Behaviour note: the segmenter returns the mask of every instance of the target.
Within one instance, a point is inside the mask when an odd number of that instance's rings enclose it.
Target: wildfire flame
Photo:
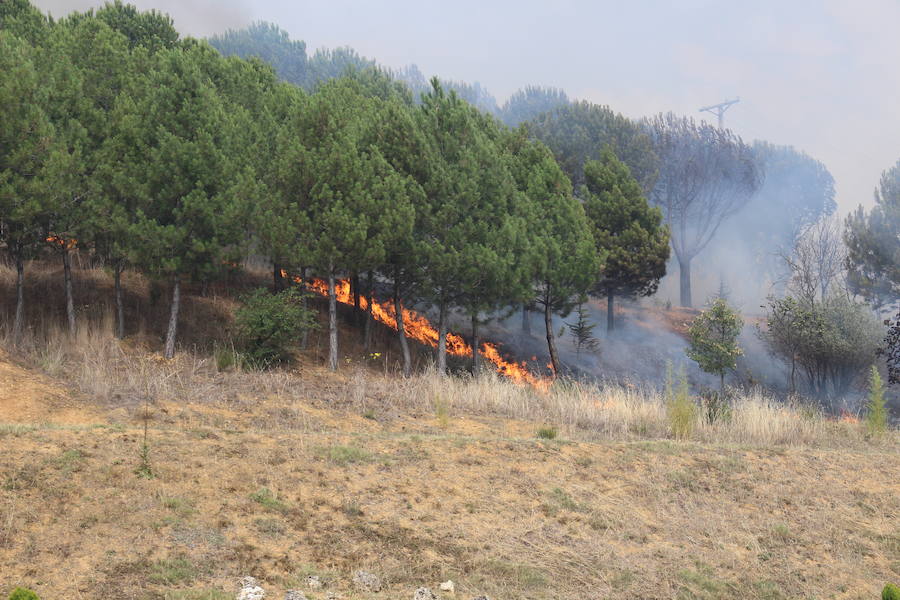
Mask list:
[[[527,383],[544,390],[549,386],[550,380],[535,375],[528,370],[526,362],[518,363],[504,359],[496,345],[485,341],[481,346],[481,355],[495,366],[496,371],[518,383]],[[438,346],[439,332],[426,317],[403,307],[402,314],[406,336],[434,348]],[[374,301],[371,307],[373,318],[393,329],[398,330],[395,307],[391,303]],[[471,357],[473,353],[472,347],[461,336],[448,332],[446,338],[447,353],[457,356]],[[353,305],[354,301],[349,280],[343,279],[335,281],[336,300],[343,304]],[[315,278],[308,281],[308,288],[324,297],[328,295],[327,281]],[[360,309],[369,310],[369,301],[364,295],[360,295]],[[296,276],[292,279],[298,283],[302,283],[301,277]],[[288,277],[287,272],[282,269],[282,277]]]
[[[65,239],[51,233],[45,240],[46,242],[57,245],[62,249],[66,249],[69,250],[74,249],[77,245],[77,239]]]

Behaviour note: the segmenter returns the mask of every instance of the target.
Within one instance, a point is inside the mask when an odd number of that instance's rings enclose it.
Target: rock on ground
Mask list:
[[[413,600],[438,600],[436,595],[428,588],[424,587],[421,587],[416,590]]]
[[[241,589],[237,596],[237,600],[263,600],[266,596],[266,592],[258,585],[258,581],[253,577],[248,576],[241,579],[240,582]]]
[[[439,587],[440,590],[452,593],[456,592],[455,591],[455,585],[452,580],[448,580],[448,581],[441,583]]]
[[[308,600],[304,593],[298,590],[288,590],[285,596],[285,600]]]
[[[311,589],[321,589],[324,585],[324,583],[319,576],[311,575],[306,578],[306,585]]]
[[[380,591],[382,586],[380,579],[372,573],[362,570],[358,570],[353,577],[353,582],[356,586],[375,592]]]

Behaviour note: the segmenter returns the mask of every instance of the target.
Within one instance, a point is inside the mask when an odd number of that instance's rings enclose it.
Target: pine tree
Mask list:
[[[662,214],[658,208],[650,206],[627,166],[607,147],[602,152],[599,161],[589,161],[584,168],[586,184],[582,189],[585,211],[590,221],[597,250],[606,254],[606,260],[593,288],[593,294],[607,297],[607,331],[614,331],[614,296],[649,296],[656,292],[660,279],[664,276],[669,255],[669,230],[662,222]]]
[[[596,323],[592,323],[588,317],[588,313],[583,302],[578,305],[575,313],[577,317],[576,322],[568,325],[570,331],[573,338],[573,343],[576,350],[576,354],[580,355],[583,352],[594,352],[598,350],[599,346],[598,340],[594,337],[593,333]]]
[[[25,307],[24,292],[25,260],[45,238],[42,233],[50,211],[46,199],[53,187],[54,174],[59,172],[58,164],[65,162],[64,153],[56,142],[56,132],[45,109],[48,98],[48,90],[35,64],[35,52],[28,44],[4,31],[0,31],[0,78],[0,240],[4,243],[16,266],[16,306],[12,332],[16,343],[20,340],[24,329]]]
[[[589,288],[607,252],[596,249],[584,209],[579,201],[572,195],[570,182],[550,152],[542,143],[528,140],[525,129],[508,134],[508,150],[512,156],[511,167],[521,196],[518,205],[528,222],[529,232],[526,248],[518,262],[524,278],[533,281],[536,292],[534,302],[543,309],[548,347],[554,372],[559,374],[561,365],[552,328],[552,317],[555,313],[565,317]]]

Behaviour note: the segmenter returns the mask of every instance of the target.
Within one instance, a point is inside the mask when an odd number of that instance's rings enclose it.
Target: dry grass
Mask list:
[[[385,580],[384,598],[409,598],[416,587],[453,578],[460,596],[535,600],[620,598],[757,599],[876,597],[884,582],[900,580],[900,444],[897,430],[871,441],[859,423],[832,420],[809,408],[784,406],[754,392],[737,399],[728,419],[707,423],[698,412],[690,440],[674,440],[663,399],[652,389],[559,381],[544,392],[490,376],[442,378],[431,372],[404,380],[349,357],[337,374],[321,369],[313,349],[291,370],[260,372],[217,368],[214,358],[202,352],[181,352],[173,362],[159,359],[154,341],[135,333],[122,343],[111,336],[112,323],[100,314],[83,318],[77,336],[70,338],[48,317],[16,351],[0,355],[0,419],[21,415],[0,428],[0,598],[18,584],[35,588],[44,598],[177,599],[234,597],[236,579],[248,573],[260,578],[273,597],[316,573],[347,600],[370,599],[349,586],[351,574],[360,567],[377,572]],[[151,479],[136,475],[147,408]]]

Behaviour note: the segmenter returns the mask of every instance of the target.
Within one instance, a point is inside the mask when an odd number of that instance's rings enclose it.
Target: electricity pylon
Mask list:
[[[734,99],[725,101],[721,103],[700,108],[699,112],[708,112],[717,116],[718,120],[718,126],[721,130],[723,127],[723,117],[728,108],[740,101],[739,96]]]

